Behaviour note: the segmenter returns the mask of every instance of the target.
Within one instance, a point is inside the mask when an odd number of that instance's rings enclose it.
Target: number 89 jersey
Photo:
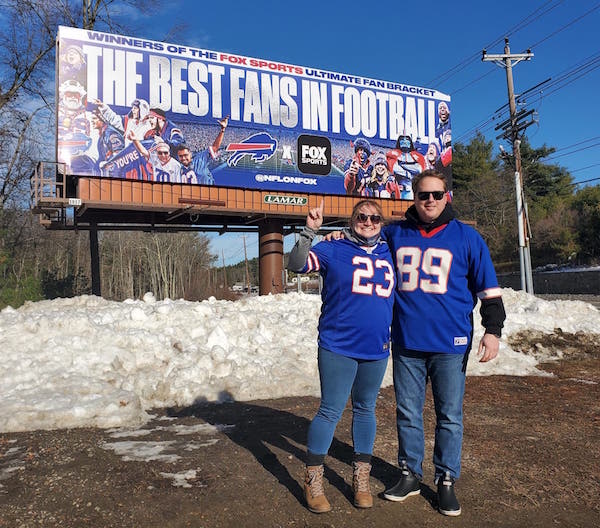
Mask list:
[[[381,242],[371,247],[362,247],[349,240],[342,239],[334,241],[317,243],[310,251],[307,262],[302,272],[319,271],[323,278],[322,301],[321,315],[319,321],[319,345],[329,351],[350,357],[362,359],[381,359],[389,355],[390,329],[394,298],[395,275],[391,255],[387,243]]]
[[[406,349],[426,352],[449,353],[465,353],[471,345],[473,326],[472,313],[478,298],[485,299],[502,296],[488,248],[479,233],[471,227],[454,219],[426,233],[411,222],[403,221],[385,226],[382,232],[390,246],[397,272],[396,303],[392,331],[392,343]]]

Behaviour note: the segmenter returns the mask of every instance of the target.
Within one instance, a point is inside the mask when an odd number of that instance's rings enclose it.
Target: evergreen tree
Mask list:
[[[517,238],[514,208],[514,192],[510,174],[502,169],[500,161],[493,156],[493,144],[479,132],[467,146],[459,143],[453,146],[453,205],[458,216],[461,220],[474,222],[476,228],[486,240],[497,267],[503,267],[505,263],[515,262],[517,254]]]
[[[543,162],[544,158],[551,156],[557,149],[545,145],[536,149],[532,148],[527,138],[523,137],[520,148],[523,177],[524,192],[531,205],[538,204],[544,205],[544,198],[549,196],[552,197],[570,197],[573,193],[572,178],[566,169],[557,165]]]
[[[577,230],[577,238],[580,252],[578,261],[581,263],[596,263],[600,262],[600,186],[585,187],[577,192],[572,203],[572,208],[577,214],[575,222]]]
[[[575,216],[570,207],[573,194],[572,178],[566,169],[554,164],[544,163],[544,159],[554,153],[555,149],[545,145],[536,149],[532,148],[528,140],[524,137],[521,143],[521,154],[524,192],[527,201],[529,222],[531,227],[531,254],[533,264],[558,263],[565,263],[571,255],[578,253],[579,249],[576,233]]]

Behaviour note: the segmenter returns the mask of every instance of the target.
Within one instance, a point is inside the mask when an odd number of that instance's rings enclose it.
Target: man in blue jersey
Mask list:
[[[196,152],[193,156],[188,146],[184,144],[179,145],[177,149],[178,158],[182,166],[181,170],[182,182],[186,183],[206,185],[214,185],[215,181],[210,169],[216,158],[224,136],[224,133],[228,123],[229,115],[223,119],[219,120],[220,129],[212,145],[205,149]]]
[[[451,129],[450,112],[448,105],[445,101],[441,101],[438,105],[438,122],[435,133],[440,142],[440,146],[442,146],[442,142],[441,138],[444,132]]]
[[[97,160],[94,161],[90,155],[86,154],[74,157],[71,161],[71,168],[74,173],[85,174],[102,175],[106,174],[104,170],[109,160],[123,150],[125,146],[123,135],[112,126],[105,122],[101,114],[97,110],[91,114],[91,122],[92,128],[97,132],[97,139],[95,147],[97,154]]]
[[[447,181],[442,174],[433,170],[427,170],[413,177],[414,205],[407,210],[405,220],[387,225],[382,231],[390,247],[396,270],[395,306],[392,327],[392,342],[395,392],[397,401],[398,459],[402,475],[397,484],[383,493],[387,500],[400,501],[420,493],[424,452],[423,411],[427,379],[431,382],[436,416],[435,442],[433,456],[440,514],[459,516],[461,511],[454,489],[455,480],[460,477],[463,428],[462,412],[467,361],[473,338],[473,310],[479,298],[481,302],[480,312],[485,332],[479,344],[478,354],[482,363],[497,357],[505,313],[495,272],[487,246],[475,229],[456,220],[451,206],[447,201]]]
[[[357,138],[353,145],[355,155],[347,161],[344,167],[344,185],[346,190],[346,194],[359,195],[363,195],[365,181],[370,175],[371,168],[369,158],[371,156],[372,150],[370,143],[365,138]]]

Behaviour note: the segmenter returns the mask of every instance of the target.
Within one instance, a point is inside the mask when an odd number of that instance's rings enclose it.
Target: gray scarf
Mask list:
[[[343,232],[345,238],[352,241],[358,245],[371,247],[377,245],[381,239],[380,234],[376,235],[372,237],[366,238],[360,235],[350,228],[346,227]]]

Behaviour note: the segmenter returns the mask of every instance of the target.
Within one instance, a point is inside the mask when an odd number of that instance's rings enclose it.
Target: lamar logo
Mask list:
[[[328,175],[331,169],[331,144],[328,138],[320,136],[304,135],[299,135],[297,142],[298,168],[300,172],[307,174]]]
[[[295,205],[299,205],[301,206],[306,205],[307,201],[308,201],[306,197],[280,196],[278,195],[264,195],[264,203],[269,204]]]

